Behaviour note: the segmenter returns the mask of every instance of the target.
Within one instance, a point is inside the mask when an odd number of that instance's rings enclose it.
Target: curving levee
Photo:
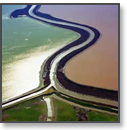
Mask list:
[[[40,88],[28,93],[13,99],[7,101],[3,103],[2,102],[2,107],[6,106],[6,107],[10,105],[8,104],[14,105],[12,104],[22,101],[20,100],[25,100],[42,94],[48,90],[49,88],[53,86],[57,91],[58,92],[64,95],[82,100],[91,102],[96,104],[99,103],[103,106],[108,105],[112,108],[117,109],[118,105],[118,93],[119,92],[110,90],[102,89],[90,86],[82,85],[73,82],[68,79],[67,78],[63,72],[64,67],[67,62],[73,57],[80,53],[94,44],[95,44],[98,39],[99,39],[100,35],[99,31],[89,26],[76,23],[56,18],[48,14],[42,13],[38,11],[40,7],[40,5],[28,5],[26,8],[12,12],[11,16],[9,17],[13,18],[17,18],[25,15],[29,17],[44,23],[61,28],[70,30],[75,32],[79,34],[79,38],[78,39],[62,48],[50,56],[46,61],[43,70],[42,77],[42,81],[45,87],[44,88]]]

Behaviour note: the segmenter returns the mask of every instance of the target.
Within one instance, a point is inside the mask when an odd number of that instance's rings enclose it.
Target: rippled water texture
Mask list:
[[[32,19],[27,17],[22,17],[15,19],[11,19],[9,18],[9,14],[16,9],[25,7],[25,5],[3,5],[2,8],[2,101],[6,100],[19,95],[30,90],[35,88],[39,86],[39,72],[41,68],[41,66],[45,59],[53,53],[58,49],[66,44],[67,44],[76,39],[77,39],[78,35],[75,33],[67,30],[54,27],[48,25]]]

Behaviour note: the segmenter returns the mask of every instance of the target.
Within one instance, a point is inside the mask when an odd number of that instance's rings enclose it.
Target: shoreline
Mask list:
[[[44,84],[46,88],[49,87],[53,87],[57,88],[56,86],[53,86],[57,83],[54,79],[56,78],[57,81],[58,75],[58,68],[64,66],[67,60],[73,57],[79,53],[83,51],[94,44],[96,42],[100,35],[99,35],[100,33],[95,29],[94,28],[83,25],[78,24],[71,22],[64,22],[69,24],[66,25],[65,23],[65,25],[56,23],[52,23],[48,21],[44,21],[42,15],[45,15],[43,14],[38,14],[38,12],[36,12],[39,6],[33,6],[32,8],[33,10],[30,9],[29,12],[28,16],[32,18],[37,19],[40,21],[47,23],[51,25],[56,26],[63,28],[68,28],[66,29],[72,30],[80,34],[82,36],[77,40],[73,42],[69,44],[71,44],[71,45],[67,46],[60,51],[58,51],[53,55],[51,56],[47,62],[46,66],[45,64],[44,72],[46,72],[46,76],[44,76],[45,83]],[[80,97],[77,97],[80,96],[82,96],[80,92],[78,94],[77,92],[78,90],[75,91],[73,87],[72,91],[70,91],[72,97],[77,94],[77,96],[76,97],[80,99]],[[97,89],[96,93],[94,91],[91,92],[89,91],[90,93],[87,93],[89,100],[92,98],[93,94],[92,92],[93,92],[94,92],[94,95],[97,94],[99,89]],[[57,61],[59,63],[62,63],[61,66],[58,66],[56,71],[56,65]],[[59,59],[58,56],[62,53],[63,54],[62,57],[63,55],[62,59]],[[105,100],[103,96],[100,100],[104,102],[106,101],[106,98]],[[13,15],[17,17],[18,13],[16,14]],[[38,17],[42,17],[42,19],[38,19]],[[63,90],[69,91],[69,89],[65,89]],[[34,17],[34,15],[36,14],[38,16]],[[62,87],[61,85],[60,89],[64,89]],[[110,103],[113,102],[111,97],[111,101]],[[64,88],[66,88],[66,85],[64,85]],[[110,97],[105,97],[109,99]],[[35,14],[33,14],[32,15],[33,11]],[[69,84],[68,80],[66,80],[68,83]],[[87,88],[90,89],[91,89],[91,87]],[[83,95],[84,98],[86,95]],[[55,69],[54,67],[53,65],[55,65]],[[59,93],[59,89],[55,89],[58,90]],[[93,97],[94,99],[95,101],[95,97]],[[63,62],[60,61],[63,60]],[[37,94],[36,91],[35,94]],[[109,95],[111,94],[109,93],[108,93]],[[74,44],[73,46],[72,43]],[[55,78],[53,77],[56,76]],[[117,106],[117,101],[116,104]],[[77,28],[76,26],[77,24]],[[55,59],[56,61],[54,61]],[[50,72],[51,70],[51,74]],[[76,83],[75,85],[77,85]],[[78,85],[77,87],[79,87]],[[52,18],[51,19],[52,21]],[[57,57],[57,60],[56,59]],[[59,80],[60,82],[60,79]]]
[[[83,57],[83,55],[84,51],[80,53],[73,57],[69,60],[68,60],[64,66],[63,70],[61,71],[64,73],[65,77],[71,81],[76,83],[82,85],[94,86],[95,88],[99,88],[109,90],[118,91],[118,87],[117,89],[112,89],[101,86],[97,86],[90,84],[86,84],[80,83],[77,81],[76,81],[72,78],[71,77],[69,78],[67,70],[67,68],[69,65],[70,64],[72,63],[70,62],[74,62],[78,64],[80,64],[76,62],[75,59]],[[101,37],[98,39],[99,40]],[[95,45],[91,46],[92,47]],[[98,41],[97,40],[97,42],[98,42]],[[96,43],[95,42],[95,44],[96,44]],[[73,64],[72,65],[73,67]],[[74,71],[75,71],[75,70],[74,69]]]
[[[109,84],[111,87],[107,86],[109,85],[104,85],[102,82],[102,85],[99,85],[99,82],[91,83],[89,79],[89,81],[85,80],[84,83],[82,79],[82,81],[80,81],[79,74],[77,75],[79,76],[72,76],[76,74],[75,73],[77,74],[77,69],[73,69],[76,68],[73,66],[82,67],[82,71],[84,72],[82,75],[83,78],[84,76],[84,80],[86,75],[84,74],[86,70],[88,74],[89,67],[88,69],[88,62],[87,65],[87,69],[85,69],[84,71],[83,66],[84,65],[85,65],[86,62],[84,61],[83,63],[85,64],[82,65],[82,62],[80,63],[81,60],[79,59],[83,59],[85,55],[86,52],[82,51],[84,52],[82,52],[79,54],[78,54],[70,59],[65,65],[63,69],[63,72],[67,79],[71,80],[71,81],[76,83],[79,84],[84,85],[93,86],[97,88],[100,88],[109,90],[118,91],[118,84],[116,87],[112,86]],[[96,75],[92,76],[92,72],[91,75],[90,75],[93,80],[95,79],[93,78],[97,76]],[[101,79],[101,74],[99,76]],[[89,52],[89,50],[86,51]],[[81,72],[81,67],[80,70]]]
[[[40,67],[39,71],[37,71],[37,72],[39,76],[38,77],[39,82],[38,86],[33,89],[19,95],[15,97],[13,97],[9,99],[3,101],[2,104],[3,105],[12,101],[16,99],[17,99],[27,96],[25,95],[29,95],[40,90],[45,88],[44,84],[43,83],[42,74],[44,70],[43,68],[45,64],[45,63],[51,55],[52,55],[57,51],[64,47],[64,46],[69,45],[67,44],[71,42],[69,41],[74,41],[75,40],[79,37],[78,34],[75,38],[67,40],[64,40],[67,42],[64,42],[64,44],[57,46],[54,48],[49,49],[51,50],[46,50],[42,52],[44,53],[40,52],[38,54],[38,51],[36,55],[39,55],[41,60],[39,61],[41,62],[42,62],[41,64]],[[43,62],[42,61],[43,58],[41,57],[45,57],[43,55],[43,53],[47,54],[48,52],[49,54],[45,59],[44,61],[43,59]],[[28,59],[31,57],[26,57],[26,59]],[[41,47],[43,47],[42,45]],[[23,58],[22,60],[24,60]],[[29,53],[28,54],[29,56]],[[34,54],[35,56],[35,53]]]

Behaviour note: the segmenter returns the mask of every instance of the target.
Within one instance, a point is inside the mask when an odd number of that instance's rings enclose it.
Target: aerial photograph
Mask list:
[[[57,122],[85,122],[83,123],[92,122],[119,122],[119,70],[118,72],[119,64],[119,15],[119,4],[66,4],[24,5],[15,5],[3,4],[2,7],[2,123],[15,122]]]

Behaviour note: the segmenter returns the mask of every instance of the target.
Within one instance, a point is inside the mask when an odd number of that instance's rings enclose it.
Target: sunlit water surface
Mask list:
[[[78,35],[75,33],[68,30],[62,29],[55,27],[53,27],[35,20],[31,19],[27,17],[22,17],[15,19],[11,19],[9,18],[9,14],[14,10],[18,8],[22,8],[26,6],[24,5],[3,5],[2,8],[2,101],[4,101],[19,95],[35,88],[39,86],[39,73],[41,69],[41,66],[45,59],[57,50],[63,46],[77,39]]]

